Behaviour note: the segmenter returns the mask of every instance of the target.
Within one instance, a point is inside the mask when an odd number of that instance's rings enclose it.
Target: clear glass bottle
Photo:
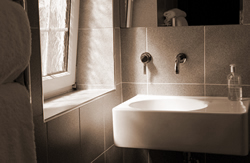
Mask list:
[[[229,75],[227,76],[228,84],[228,99],[232,101],[238,101],[242,99],[242,93],[241,80],[241,76],[236,73],[235,74],[236,65],[234,64],[230,64],[230,71],[231,71]]]

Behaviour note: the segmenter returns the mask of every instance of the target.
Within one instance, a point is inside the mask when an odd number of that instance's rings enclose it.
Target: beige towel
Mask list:
[[[8,0],[0,0],[0,84],[11,82],[13,82],[28,65],[29,63],[31,52],[31,35],[29,22],[26,13],[22,7],[22,6],[15,2]]]
[[[31,111],[29,95],[25,86],[23,86],[18,83],[8,83],[0,85],[0,163],[35,163],[36,161],[35,145],[34,138],[34,130],[32,110]]]
[[[13,81],[22,73],[29,63],[31,52],[31,35],[29,22],[26,13],[20,4],[9,0],[0,0],[0,163],[36,163],[36,155],[34,137],[34,133],[33,116],[30,104],[30,99],[26,87],[14,82]]]
[[[166,17],[166,21],[170,21],[172,18],[177,17],[186,17],[186,13],[183,11],[177,8],[176,8],[169,10],[165,12],[164,11],[164,15],[163,13],[164,17]]]
[[[188,26],[188,24],[187,20],[183,17],[177,17],[176,19],[175,17],[176,25],[177,26]]]

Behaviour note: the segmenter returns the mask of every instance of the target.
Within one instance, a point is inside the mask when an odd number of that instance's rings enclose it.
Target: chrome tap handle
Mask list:
[[[179,63],[185,63],[187,59],[187,57],[184,53],[180,53],[176,56],[175,62],[175,66],[174,70],[175,68],[175,73],[178,74],[179,74]]]
[[[179,74],[179,67],[178,69],[179,64],[179,60],[177,58],[175,61],[175,66],[174,70],[175,68],[175,73],[178,74]]]
[[[141,53],[140,59],[143,64],[144,64],[143,69],[143,73],[146,74],[146,64],[150,62],[152,59],[152,57],[150,53],[146,52],[142,54]]]

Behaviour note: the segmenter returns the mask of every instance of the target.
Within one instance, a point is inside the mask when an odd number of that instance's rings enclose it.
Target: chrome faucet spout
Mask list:
[[[187,58],[187,57],[184,53],[179,53],[176,57],[175,62],[175,66],[174,70],[175,68],[175,73],[178,74],[179,74],[179,63],[185,63],[185,62]]]
[[[178,74],[179,74],[179,67],[178,69],[179,64],[179,60],[177,58],[175,61],[175,73]]]

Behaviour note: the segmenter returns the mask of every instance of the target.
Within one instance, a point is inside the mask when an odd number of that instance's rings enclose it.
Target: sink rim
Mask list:
[[[173,99],[173,102],[172,99],[149,99],[132,102],[129,105],[130,107],[138,109],[146,110],[150,110],[155,111],[155,110],[168,111],[197,111],[206,108],[208,105],[209,104],[205,101],[203,101],[195,99],[186,99],[183,98],[179,99]],[[190,107],[190,103],[194,104],[194,106]],[[186,103],[186,104],[183,103],[187,102]]]
[[[245,99],[242,101],[229,101],[227,97],[195,96],[172,96],[150,95],[138,95],[113,108],[112,112],[113,120],[113,124],[114,144],[119,147],[132,148],[137,148],[161,150],[183,151],[207,153],[224,154],[246,156],[249,152],[249,113],[250,99]],[[209,105],[223,107],[233,105],[239,106],[241,108],[246,109],[232,112],[227,111],[221,112],[215,110],[219,108],[211,109],[204,112],[198,111],[170,111],[148,110],[136,109],[128,106],[134,101],[139,101],[142,99],[162,99],[160,98],[177,99],[181,98],[190,99],[197,99],[210,102]],[[226,103],[228,105],[222,105]]]
[[[137,95],[124,102],[113,108],[113,111],[117,110],[132,111],[156,112],[161,112],[190,113],[211,114],[244,114],[248,113],[250,104],[250,98],[244,98],[240,101],[229,101],[227,97],[207,96],[175,96],[157,95],[153,95],[137,94]],[[128,105],[134,102],[146,100],[155,100],[164,99],[193,99],[202,101],[209,104],[208,105],[208,106],[202,109],[197,110],[185,111],[164,110],[150,110],[135,108]],[[226,108],[221,108],[224,107],[230,107],[230,109]]]

